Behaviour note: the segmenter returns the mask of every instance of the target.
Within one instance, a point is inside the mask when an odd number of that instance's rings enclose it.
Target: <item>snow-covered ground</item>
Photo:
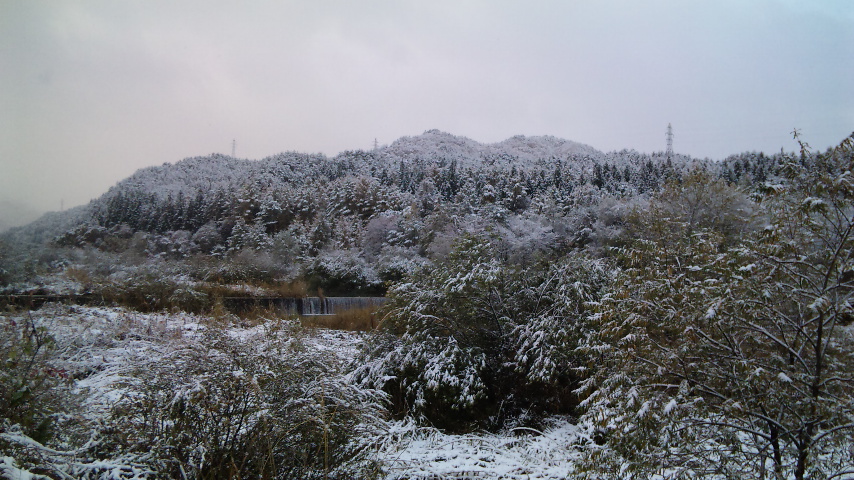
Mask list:
[[[418,427],[407,421],[397,423],[389,430],[384,449],[380,455],[388,473],[387,480],[408,479],[441,479],[472,478],[537,480],[542,479],[564,479],[569,476],[579,439],[584,437],[575,426],[562,419],[555,419],[550,427],[541,432],[529,429],[517,429],[501,434],[478,434],[456,435],[446,434],[432,428]]]
[[[82,415],[94,425],[109,414],[111,406],[129,394],[127,376],[131,369],[152,364],[183,347],[203,340],[205,329],[216,327],[226,329],[228,335],[243,342],[262,342],[272,336],[287,336],[286,344],[320,353],[332,363],[342,365],[353,358],[365,334],[319,329],[306,329],[282,320],[265,320],[243,325],[233,317],[217,319],[184,313],[140,313],[120,308],[74,306],[50,304],[36,311],[3,314],[0,318],[4,325],[19,324],[29,321],[39,327],[44,327],[56,341],[54,362],[62,375],[74,379],[70,391],[81,399]],[[387,480],[455,478],[548,479],[566,478],[573,460],[585,436],[565,419],[554,419],[550,426],[542,431],[520,428],[501,434],[450,435],[432,428],[419,427],[409,420],[385,423],[379,438],[371,439],[374,450],[371,454]],[[36,451],[45,457],[70,458],[71,452],[42,446],[8,426],[0,431],[0,439]],[[30,474],[21,460],[4,454],[0,458],[0,476],[7,478],[48,478]],[[148,478],[145,469],[134,471],[127,465],[121,478]],[[76,446],[67,444],[69,451]]]

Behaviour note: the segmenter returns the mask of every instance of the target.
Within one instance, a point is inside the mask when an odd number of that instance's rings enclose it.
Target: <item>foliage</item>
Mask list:
[[[558,139],[517,137],[491,146],[434,131],[371,152],[345,152],[334,158],[288,153],[251,163],[216,155],[142,170],[72,216],[55,217],[0,236],[0,283],[7,292],[47,292],[64,287],[143,310],[214,310],[217,325],[231,321],[214,299],[238,291],[278,291],[282,295],[390,293],[379,327],[352,365],[352,377],[343,379],[337,363],[288,336],[259,339],[209,329],[202,339],[177,334],[178,342],[152,340],[151,328],[115,334],[140,348],[138,365],[115,373],[123,382],[112,417],[97,424],[68,410],[70,380],[56,356],[65,352],[36,320],[4,325],[0,447],[16,456],[0,458],[0,472],[16,472],[19,464],[35,473],[94,478],[148,476],[369,476],[377,470],[363,450],[379,420],[382,389],[396,414],[451,431],[534,425],[550,414],[581,415],[577,450],[585,454],[576,474],[596,478],[829,478],[853,474],[852,315],[854,203],[852,139],[821,155],[802,144],[800,155],[741,153],[718,164],[628,151],[605,153]],[[375,325],[369,311],[314,321],[330,326]],[[56,471],[29,468],[53,462]],[[92,374],[86,370],[70,374],[76,380]]]
[[[207,310],[213,305],[209,295],[181,283],[170,277],[165,277],[157,271],[141,268],[136,271],[136,275],[99,285],[96,292],[102,299],[113,304],[123,305],[142,312],[158,311],[171,308],[178,308],[185,311],[194,312],[199,312]]]
[[[469,236],[462,239],[445,261],[392,288],[380,329],[358,362],[354,377],[363,384],[386,390],[391,396],[394,408],[400,413],[411,413],[438,427],[451,430],[464,430],[476,427],[494,427],[529,416],[534,420],[547,413],[570,412],[576,401],[570,390],[584,374],[570,347],[584,328],[584,303],[595,298],[609,276],[601,263],[570,258],[555,265],[543,265],[515,271],[491,256],[493,249],[488,239]]]
[[[309,287],[313,290],[320,289],[323,293],[335,295],[370,294],[381,293],[382,285],[374,268],[353,252],[343,251],[329,251],[321,254],[309,265],[305,274]]]
[[[806,167],[793,159],[786,167],[787,186],[770,184],[760,206],[769,223],[762,231],[739,230],[717,219],[737,212],[716,207],[717,214],[692,223],[693,215],[646,215],[633,226],[634,240],[618,253],[625,267],[613,294],[600,304],[594,319],[598,331],[585,342],[584,349],[601,353],[600,362],[608,367],[588,380],[585,421],[600,432],[598,440],[609,448],[593,449],[588,461],[592,472],[610,471],[615,477],[659,475],[678,477],[830,478],[851,473],[854,432],[854,366],[851,315],[854,192],[848,180],[854,162],[852,138],[829,154],[818,156],[815,165]],[[652,213],[690,204],[686,195],[671,197],[666,191],[652,204]],[[732,194],[725,189],[705,201],[724,206]],[[696,178],[700,185],[687,185],[696,191],[715,192],[709,179]]]
[[[0,430],[16,424],[27,435],[38,441],[50,440],[54,432],[54,415],[68,399],[60,387],[69,381],[67,373],[53,364],[56,353],[56,343],[44,325],[36,325],[31,314],[17,319],[3,318],[2,333],[0,337],[0,360],[3,364],[0,373]]]
[[[363,422],[367,417],[379,415],[378,400],[365,391],[350,386],[334,375],[334,365],[317,355],[305,351],[295,356],[291,345],[269,345],[261,351],[221,333],[209,332],[201,343],[177,351],[155,363],[139,365],[128,387],[138,393],[127,397],[115,408],[110,428],[110,445],[128,452],[153,452],[165,473],[175,477],[183,474],[195,478],[273,477],[278,478],[348,478],[369,473],[371,465],[363,455],[365,446],[360,443],[362,436],[368,436],[371,427]]]
[[[437,261],[447,253],[448,240],[468,231],[490,229],[505,237],[498,245],[513,263],[531,262],[534,252],[560,251],[573,241],[562,226],[575,225],[578,216],[587,216],[602,199],[619,199],[656,190],[663,179],[698,161],[678,156],[670,166],[662,154],[647,155],[632,151],[603,153],[586,146],[549,137],[515,137],[499,144],[485,145],[434,130],[413,138],[404,138],[375,152],[349,151],[332,158],[288,152],[257,161],[245,161],[219,155],[191,158],[172,164],[142,169],[82,209],[9,233],[9,244],[50,244],[64,248],[63,254],[90,247],[105,255],[114,253],[117,267],[135,264],[141,259],[155,259],[190,266],[199,256],[223,259],[223,268],[213,268],[214,277],[226,282],[291,280],[305,273],[316,286],[334,290],[338,272],[324,270],[327,253],[346,250],[367,263],[384,256],[379,276],[384,281],[398,281],[415,255]],[[0,277],[37,281],[39,273],[56,271],[41,265],[42,259],[17,255],[1,261]],[[358,291],[383,292],[382,284],[361,284]]]
[[[10,282],[12,275],[11,269],[12,267],[10,260],[10,252],[9,254],[10,247],[4,239],[0,238],[0,285],[4,285]]]
[[[80,381],[79,388],[87,404],[82,416],[61,402],[54,402],[51,414],[63,423],[55,436],[37,439],[26,425],[15,423],[26,416],[5,417],[0,432],[0,473],[65,478],[107,479],[112,478],[319,478],[373,478],[379,472],[371,442],[385,425],[382,394],[347,383],[335,356],[307,345],[308,338],[295,323],[268,319],[250,330],[228,327],[229,316],[218,319],[184,316],[125,314],[111,310],[88,309],[63,319],[56,331],[64,333],[66,354],[49,365],[68,367],[69,374]],[[53,385],[42,388],[54,396],[68,392]],[[121,359],[117,364],[104,363],[106,358]],[[205,321],[205,326],[187,321]]]

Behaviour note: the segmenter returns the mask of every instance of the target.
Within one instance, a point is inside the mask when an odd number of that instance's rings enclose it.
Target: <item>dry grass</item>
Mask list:
[[[270,283],[262,283],[259,286],[269,292],[272,296],[285,297],[296,297],[296,298],[309,296],[309,289],[306,283],[301,280],[293,280],[295,281]]]
[[[258,305],[238,313],[230,313],[222,304],[221,298],[215,298],[213,307],[210,312],[212,322],[219,324],[233,324],[238,323],[243,326],[253,326],[277,320],[291,320],[298,319],[301,325],[307,328],[323,328],[350,331],[369,331],[374,329],[378,326],[377,313],[377,307],[370,307],[353,309],[330,315],[295,315],[274,307],[266,307]]]
[[[376,313],[377,307],[367,307],[365,308],[353,309],[331,315],[323,315],[301,316],[300,321],[304,326],[312,328],[325,328],[352,331],[369,331],[374,329],[377,325]]]
[[[229,313],[222,303],[222,297],[215,297],[211,314],[217,318],[229,316],[233,319],[239,318],[239,322],[244,325],[256,325],[273,320],[291,320],[298,319],[305,328],[323,328],[350,331],[369,331],[375,329],[379,322],[377,316],[378,306],[350,309],[330,315],[296,315],[273,306],[255,305],[244,311]]]
[[[252,291],[262,291],[261,296],[280,297],[292,297],[297,298],[309,296],[309,291],[307,285],[301,280],[284,282],[248,282],[241,285],[226,285],[208,282],[196,286],[195,288],[213,297],[238,297],[255,296],[259,293],[249,293]]]
[[[240,319],[240,324],[245,327],[250,326],[255,326],[270,322],[275,322],[283,320],[291,320],[296,318],[295,316],[278,308],[271,307],[256,306],[248,310],[232,316]]]
[[[66,268],[64,273],[67,278],[78,283],[86,288],[92,285],[93,281],[92,277],[88,271],[80,268],[72,267]]]

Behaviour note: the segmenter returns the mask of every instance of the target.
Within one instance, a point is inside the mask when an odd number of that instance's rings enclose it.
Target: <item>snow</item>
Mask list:
[[[669,414],[677,407],[677,403],[675,399],[671,399],[665,406],[663,409],[663,413],[666,415]]]
[[[121,308],[76,306],[49,304],[31,313],[37,324],[49,328],[62,352],[61,363],[75,378],[73,391],[84,397],[85,417],[95,421],[109,414],[109,408],[129,393],[127,370],[159,360],[168,361],[169,353],[184,345],[198,341],[211,320],[202,316],[184,313],[138,313]],[[444,433],[434,428],[416,426],[411,419],[388,423],[387,433],[374,441],[377,447],[374,457],[385,473],[384,480],[427,478],[564,479],[571,473],[572,461],[589,441],[580,429],[565,418],[553,418],[542,431],[526,428],[511,429],[499,434],[485,433],[458,435]],[[295,347],[325,352],[332,358],[344,361],[354,358],[365,333],[329,330],[282,330],[280,325],[262,324],[246,327],[235,325],[228,329],[229,335],[244,340],[261,339],[282,333],[294,336]],[[150,472],[120,458],[74,464],[81,471],[103,472],[101,478],[145,478]],[[74,451],[62,451],[39,444],[25,435],[8,430],[1,435],[5,440],[31,450],[70,459]],[[0,477],[14,479],[44,479],[19,466],[21,459],[5,456],[0,458]],[[233,376],[247,375],[242,369],[230,371]],[[176,391],[174,395],[188,395],[185,391]]]
[[[803,207],[809,209],[815,209],[826,205],[826,202],[824,200],[813,197],[809,197],[804,199],[802,203]]]
[[[13,457],[3,456],[0,459],[0,474],[4,478],[11,480],[32,480],[49,479],[49,477],[30,473],[31,472],[18,468],[17,463]]]
[[[389,472],[384,480],[442,478],[510,479],[566,479],[572,471],[572,459],[579,451],[585,437],[578,428],[565,419],[554,419],[551,425],[542,432],[532,429],[520,428],[499,434],[486,433],[462,435],[445,434],[434,428],[418,427],[407,421],[396,423],[387,435],[394,440],[380,457],[388,467]]]
[[[513,428],[497,433],[450,434],[431,427],[418,426],[410,417],[399,421],[387,422],[383,432],[371,440],[373,461],[382,469],[381,480],[457,478],[542,480],[572,478],[578,461],[593,447],[587,427],[572,424],[572,419],[561,417],[548,418],[543,429]],[[211,321],[208,317],[183,313],[138,313],[119,308],[71,306],[49,304],[31,313],[38,325],[49,328],[63,353],[62,363],[76,377],[74,390],[85,398],[86,418],[96,419],[108,413],[109,407],[128,394],[125,373],[128,368],[158,359],[166,359],[172,350],[186,344],[199,341]],[[287,321],[270,322],[249,326],[231,325],[228,334],[245,341],[262,341],[272,335],[292,335],[293,347],[323,352],[332,358],[344,361],[355,358],[365,334],[322,329],[310,330],[289,330]],[[101,478],[147,478],[152,473],[133,463],[132,459],[118,458],[74,464],[81,471],[103,472]],[[0,455],[0,478],[33,480],[49,478],[32,473],[36,469],[22,466],[22,459]],[[31,450],[69,459],[75,451],[62,451],[40,444],[13,429],[0,434],[3,440]],[[640,418],[652,415],[654,409],[671,416],[680,408],[675,398],[657,405],[648,401],[642,403],[636,415]],[[624,402],[638,402],[638,392],[633,386],[621,397]],[[782,371],[775,376],[781,383],[792,383],[792,379]],[[228,371],[235,376],[248,375],[242,368]],[[174,395],[191,395],[193,391],[184,389]],[[854,334],[854,325],[844,327],[847,334]],[[766,375],[766,370],[754,369],[753,375]],[[14,319],[28,314],[5,314]]]
[[[705,315],[705,320],[710,320],[714,319],[717,314],[717,310],[718,304],[710,306]]]

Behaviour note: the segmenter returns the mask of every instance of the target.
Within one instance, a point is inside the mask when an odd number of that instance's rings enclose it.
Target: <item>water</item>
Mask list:
[[[245,311],[254,307],[273,308],[287,314],[307,316],[320,315],[332,315],[352,310],[379,307],[386,301],[386,297],[293,297],[289,298],[271,297],[227,297],[222,299],[225,307],[229,310],[237,312]]]

